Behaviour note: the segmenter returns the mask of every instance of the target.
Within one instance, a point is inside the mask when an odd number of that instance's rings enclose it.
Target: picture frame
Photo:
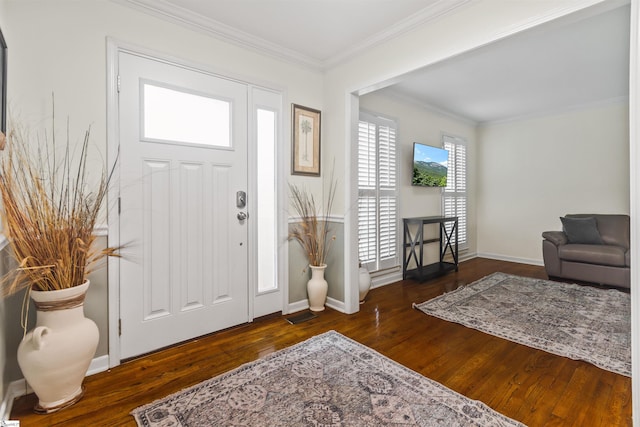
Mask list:
[[[5,133],[7,132],[7,44],[0,28],[0,132]]]
[[[321,132],[321,111],[292,103],[292,175],[320,176]]]

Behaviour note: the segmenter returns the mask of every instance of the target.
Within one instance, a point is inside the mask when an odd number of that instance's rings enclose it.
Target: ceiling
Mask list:
[[[572,18],[537,27],[424,69],[403,78],[401,82],[384,90],[389,95],[407,98],[431,108],[479,123],[492,122],[559,111],[613,101],[618,102],[627,100],[629,92],[629,29],[630,9],[627,5],[597,15],[579,19]]]
[[[476,123],[491,122],[626,98],[628,93],[629,39],[629,7],[618,2],[609,3],[618,6],[596,15],[585,13],[559,19],[407,75],[401,82],[382,91]],[[469,0],[143,0],[113,0],[124,4],[207,33],[230,42],[320,70],[326,69],[384,41],[388,40],[466,4]]]

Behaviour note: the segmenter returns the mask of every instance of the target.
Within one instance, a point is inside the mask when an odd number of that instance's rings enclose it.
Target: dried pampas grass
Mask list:
[[[114,248],[96,249],[94,228],[107,193],[110,176],[104,169],[101,175],[88,177],[87,164],[90,130],[86,131],[83,142],[78,146],[79,154],[74,156],[70,144],[67,125],[67,141],[60,147],[56,146],[55,134],[42,143],[39,139],[32,140],[24,129],[14,129],[7,134],[7,149],[0,157],[0,195],[2,199],[2,216],[3,232],[8,240],[18,267],[7,274],[0,283],[0,292],[4,297],[26,288],[43,291],[63,289],[80,285],[105,256],[117,254]]]
[[[288,239],[298,241],[306,255],[310,265],[315,266],[321,266],[326,264],[326,260],[332,243],[335,239],[335,235],[330,235],[329,221],[328,221],[336,191],[336,184],[332,176],[328,194],[327,201],[324,212],[321,214],[313,196],[303,189],[293,184],[289,184],[291,203],[301,221],[292,224]]]

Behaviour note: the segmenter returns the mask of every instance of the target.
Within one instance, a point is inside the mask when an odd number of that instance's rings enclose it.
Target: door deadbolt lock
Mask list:
[[[239,212],[238,211],[237,218],[238,220],[243,221],[247,219],[248,218],[248,214],[245,212],[241,212],[243,211]]]
[[[246,192],[242,191],[238,191],[236,194],[236,206],[241,209],[245,207],[247,202],[246,197]]]

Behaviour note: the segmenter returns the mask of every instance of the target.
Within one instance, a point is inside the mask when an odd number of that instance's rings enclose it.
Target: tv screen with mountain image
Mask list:
[[[447,183],[447,165],[449,152],[447,150],[419,143],[414,143],[413,156],[413,170],[412,185],[416,186],[439,187],[446,187]]]

